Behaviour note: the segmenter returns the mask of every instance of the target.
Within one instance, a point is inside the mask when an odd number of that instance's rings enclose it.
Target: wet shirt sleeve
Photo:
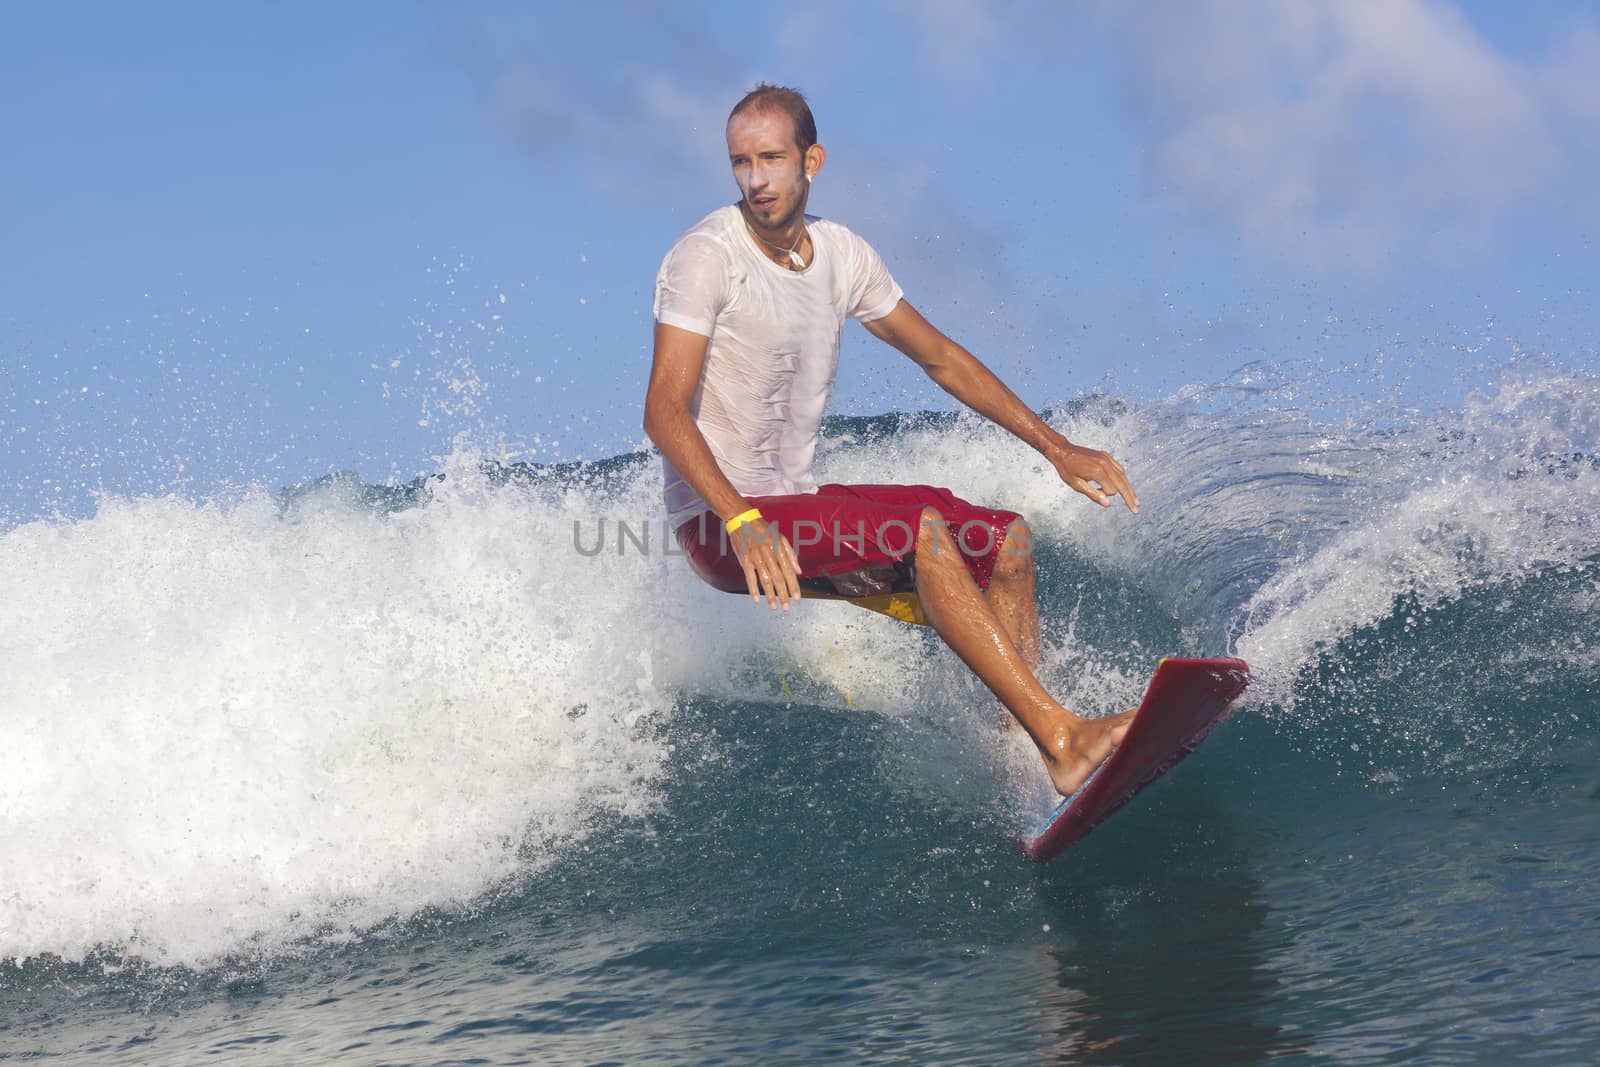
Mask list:
[[[716,320],[726,303],[729,286],[729,270],[723,250],[714,240],[692,235],[679,242],[664,259],[657,276],[654,300],[654,317],[657,322],[683,329],[708,337],[712,335]]]
[[[851,300],[847,314],[863,323],[873,321],[889,314],[903,297],[903,292],[890,273],[880,257],[869,243],[850,231],[847,238],[847,257],[849,269]]]

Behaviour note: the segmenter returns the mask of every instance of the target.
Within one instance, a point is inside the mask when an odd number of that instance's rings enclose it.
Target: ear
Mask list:
[[[808,180],[814,179],[824,164],[826,157],[826,150],[819,144],[813,144],[806,152],[803,161],[803,169]]]

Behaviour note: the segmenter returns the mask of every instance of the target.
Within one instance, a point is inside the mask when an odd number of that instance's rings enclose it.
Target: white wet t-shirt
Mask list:
[[[655,321],[709,337],[701,380],[688,408],[725,477],[746,497],[816,492],[812,467],[821,417],[836,374],[843,323],[847,317],[867,323],[890,313],[904,294],[869,244],[840,224],[806,215],[806,223],[815,253],[804,271],[786,270],[763,254],[735,204],[714,211],[683,235],[665,257],[657,277],[654,306]],[[707,507],[695,491],[664,458],[665,496],[671,523],[674,527]]]

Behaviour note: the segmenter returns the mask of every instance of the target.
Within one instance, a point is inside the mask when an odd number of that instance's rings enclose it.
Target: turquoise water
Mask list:
[[[1077,504],[1002,435],[962,420],[902,416],[832,422],[821,467],[837,480],[926,480],[1025,510],[1039,535],[1046,682],[1071,705],[1096,714],[1133,703],[1160,654],[1239,654],[1259,678],[1237,715],[1195,756],[1054,865],[1028,865],[1008,839],[1049,805],[1030,763],[998,732],[993,704],[930,635],[838,604],[810,604],[785,619],[696,587],[679,561],[627,548],[584,556],[599,521],[644,523],[653,509],[659,474],[643,456],[559,469],[497,465],[465,450],[415,488],[368,487],[351,480],[203,505],[182,498],[106,499],[93,519],[17,525],[0,535],[0,650],[10,667],[0,721],[0,1059],[67,1062],[544,1063],[1237,1063],[1290,1055],[1315,1062],[1593,1062],[1600,1054],[1600,649],[1593,626],[1600,600],[1600,382],[1546,369],[1509,374],[1453,412],[1303,409],[1271,373],[1141,406],[1094,398],[1050,413],[1054,423],[1125,458],[1146,507],[1138,520]]]

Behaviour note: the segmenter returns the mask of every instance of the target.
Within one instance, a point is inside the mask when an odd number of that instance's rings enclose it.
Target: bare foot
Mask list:
[[[1094,719],[1085,719],[1075,716],[1065,723],[1050,746],[1039,746],[1055,788],[1064,797],[1076,792],[1121,741],[1138,708]]]

